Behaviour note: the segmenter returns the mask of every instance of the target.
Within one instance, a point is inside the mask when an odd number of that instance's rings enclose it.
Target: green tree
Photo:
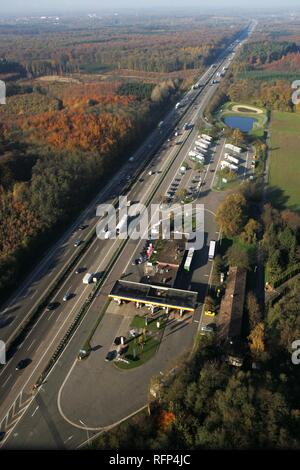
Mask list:
[[[218,208],[216,216],[216,221],[224,235],[230,238],[240,234],[244,225],[246,218],[246,199],[242,194],[238,193],[233,193],[228,195]]]

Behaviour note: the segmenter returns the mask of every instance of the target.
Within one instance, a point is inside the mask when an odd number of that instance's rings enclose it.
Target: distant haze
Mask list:
[[[0,16],[8,14],[20,15],[25,14],[29,15],[34,14],[67,12],[71,14],[77,12],[98,12],[115,9],[168,9],[170,13],[176,9],[184,11],[189,8],[191,9],[206,10],[233,8],[239,8],[276,9],[280,8],[299,9],[299,0],[270,0],[250,0],[183,0],[110,0],[106,2],[103,0],[12,0],[5,2],[1,0]]]

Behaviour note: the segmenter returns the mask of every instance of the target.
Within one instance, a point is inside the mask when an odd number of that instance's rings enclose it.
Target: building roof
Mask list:
[[[227,284],[225,294],[221,302],[220,311],[218,318],[218,335],[221,339],[234,338],[240,336],[241,332],[244,308],[246,281],[247,273],[245,269],[234,267],[229,268],[229,274],[227,280]]]
[[[196,308],[198,292],[171,288],[169,287],[164,287],[152,284],[146,284],[135,282],[120,280],[118,280],[115,284],[109,296],[111,298],[125,300],[163,307],[167,307],[177,309],[181,309],[193,312]]]

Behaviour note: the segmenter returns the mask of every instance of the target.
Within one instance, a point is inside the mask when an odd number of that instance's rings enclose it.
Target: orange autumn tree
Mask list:
[[[175,414],[169,411],[163,410],[161,410],[159,416],[159,428],[163,430],[165,432],[170,425],[170,424],[176,420]]]

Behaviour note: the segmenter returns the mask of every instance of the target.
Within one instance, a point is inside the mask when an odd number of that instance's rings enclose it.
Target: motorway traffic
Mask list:
[[[100,306],[104,304],[113,284],[122,274],[127,275],[132,269],[132,264],[141,250],[141,244],[118,240],[100,240],[93,235],[99,219],[96,215],[96,204],[113,201],[121,194],[125,194],[129,200],[147,204],[160,202],[161,194],[167,193],[179,169],[193,145],[196,133],[195,125],[201,120],[204,108],[215,92],[217,85],[211,86],[211,81],[221,67],[230,67],[232,52],[232,47],[199,79],[200,89],[191,89],[185,98],[188,103],[184,109],[174,109],[165,117],[163,126],[155,130],[121,170],[99,194],[35,270],[16,294],[4,307],[1,313],[1,339],[11,343],[17,330],[45,296],[45,292],[56,280],[87,240],[92,239],[74,267],[59,286],[48,306],[38,318],[9,361],[0,371],[0,421],[3,445],[24,446],[26,431],[29,439],[28,428],[36,421],[35,438],[42,423],[40,412],[48,408],[43,401],[48,401],[49,407],[48,413],[52,410],[46,421],[50,428],[62,429],[70,423],[63,423],[56,406],[57,386],[62,383],[87,334],[91,329]],[[93,285],[83,284],[82,279],[86,272],[103,274],[120,249],[113,266],[104,280],[98,295],[87,311],[85,316],[50,376],[49,383],[43,384],[38,393],[32,394],[33,386],[78,312],[92,291]],[[222,154],[224,141],[216,147],[214,158],[209,163],[199,189],[199,199],[208,209],[210,219],[222,196],[209,190],[213,184],[214,173]],[[192,276],[191,285],[202,285],[203,293],[209,282],[211,266],[200,258],[199,267]],[[79,425],[69,442],[70,447],[80,445],[86,438],[86,424]],[[211,233],[207,234],[207,241],[217,236],[213,220],[209,220],[208,226]],[[178,126],[182,130],[181,145],[177,145],[173,129]],[[197,329],[201,321],[201,308],[195,318]],[[67,446],[64,438],[52,445]],[[192,124],[189,129],[183,130],[185,122]],[[41,443],[45,438],[45,430],[41,430]],[[56,419],[60,420],[60,426],[54,424]]]

